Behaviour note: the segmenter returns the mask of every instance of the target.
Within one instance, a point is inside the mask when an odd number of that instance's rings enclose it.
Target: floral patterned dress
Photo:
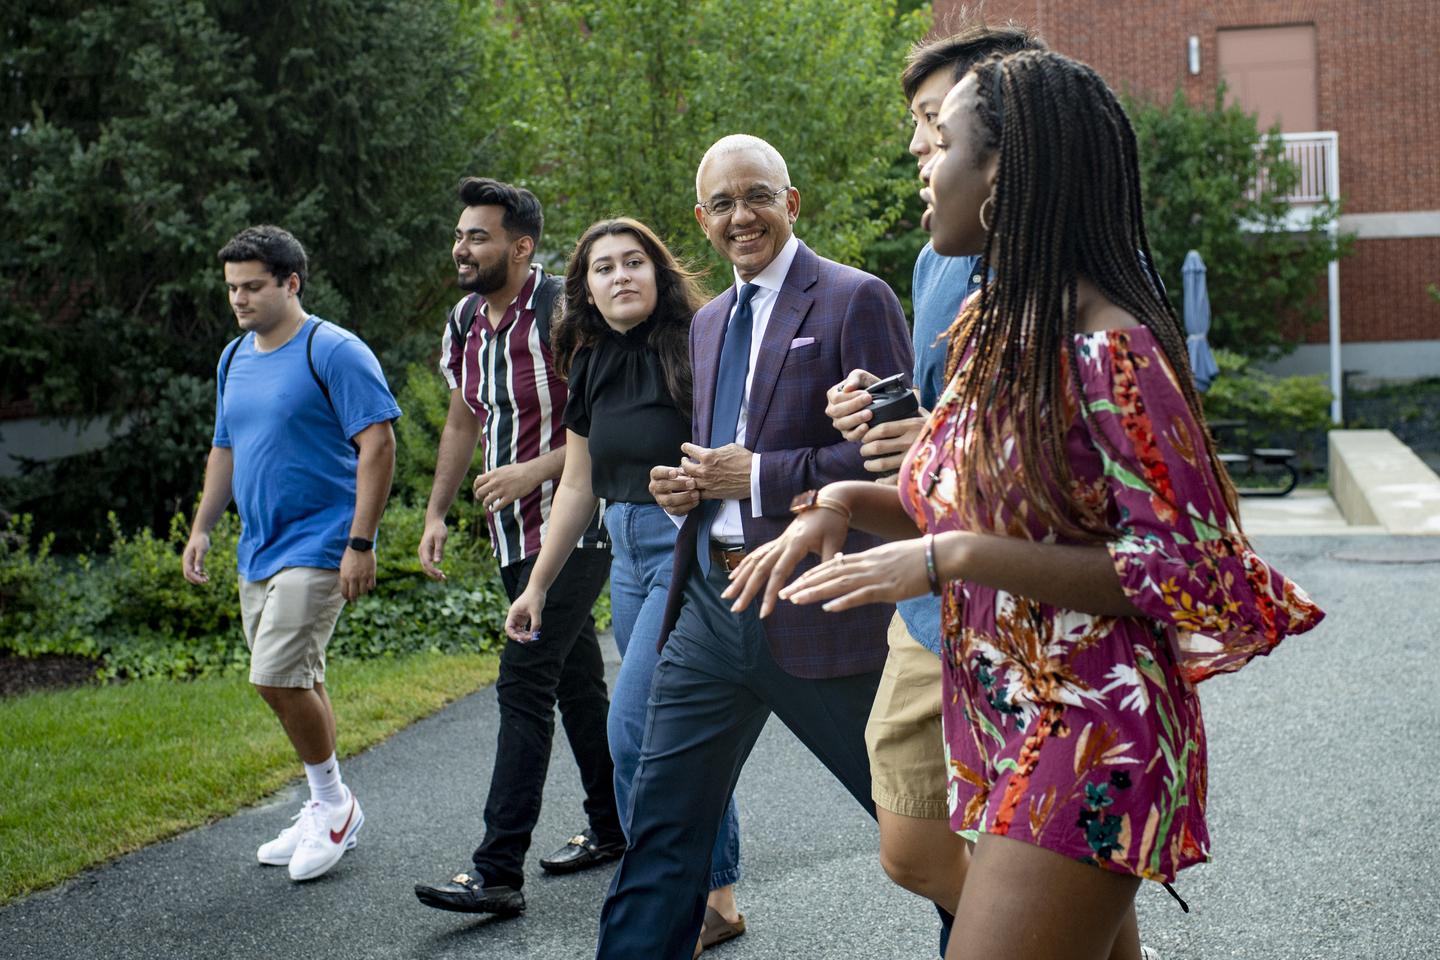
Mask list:
[[[943,708],[952,828],[960,832],[1006,835],[1110,870],[1154,880],[1171,881],[1179,869],[1209,859],[1205,736],[1194,683],[1268,653],[1285,635],[1310,630],[1324,615],[1299,588],[1256,556],[1232,529],[1221,490],[1206,457],[1203,438],[1163,352],[1147,328],[1135,327],[1078,336],[1080,369],[1070,384],[1066,443],[1077,501],[1122,534],[1107,545],[1123,590],[1145,617],[1111,617],[1078,613],[977,584],[950,582],[944,590]],[[981,491],[981,503],[957,504],[954,468],[974,443],[952,381],[907,459],[900,478],[901,501],[923,531],[968,530],[1049,542],[1065,542],[1027,509],[1018,489]]]

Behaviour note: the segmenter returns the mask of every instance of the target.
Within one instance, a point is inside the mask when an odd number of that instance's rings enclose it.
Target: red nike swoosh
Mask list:
[[[353,816],[355,806],[355,802],[352,795],[352,800],[346,820],[339,831],[330,830],[330,838],[333,844],[339,844],[343,841]]]

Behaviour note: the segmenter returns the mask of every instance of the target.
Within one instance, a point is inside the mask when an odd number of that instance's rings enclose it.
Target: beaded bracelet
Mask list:
[[[934,534],[926,534],[924,538],[925,556],[926,569],[931,593],[938,596],[941,592],[941,585],[938,575],[934,551]]]

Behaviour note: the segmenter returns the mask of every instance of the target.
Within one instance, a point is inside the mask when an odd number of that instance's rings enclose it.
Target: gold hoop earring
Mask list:
[[[995,202],[995,196],[992,192],[983,203],[979,211],[979,219],[982,227],[987,233],[991,230],[991,225],[986,218],[987,208],[992,208]]]

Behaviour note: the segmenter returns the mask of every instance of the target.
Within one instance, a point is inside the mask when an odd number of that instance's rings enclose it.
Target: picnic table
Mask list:
[[[1229,418],[1214,418],[1207,422],[1220,450],[1219,458],[1229,470],[1241,469],[1251,474],[1278,469],[1285,474],[1284,483],[1278,487],[1236,487],[1240,496],[1257,497],[1281,497],[1290,494],[1298,485],[1300,477],[1294,462],[1295,451],[1287,448],[1253,448],[1248,453],[1225,451],[1226,439],[1237,429],[1246,425],[1244,420]]]

